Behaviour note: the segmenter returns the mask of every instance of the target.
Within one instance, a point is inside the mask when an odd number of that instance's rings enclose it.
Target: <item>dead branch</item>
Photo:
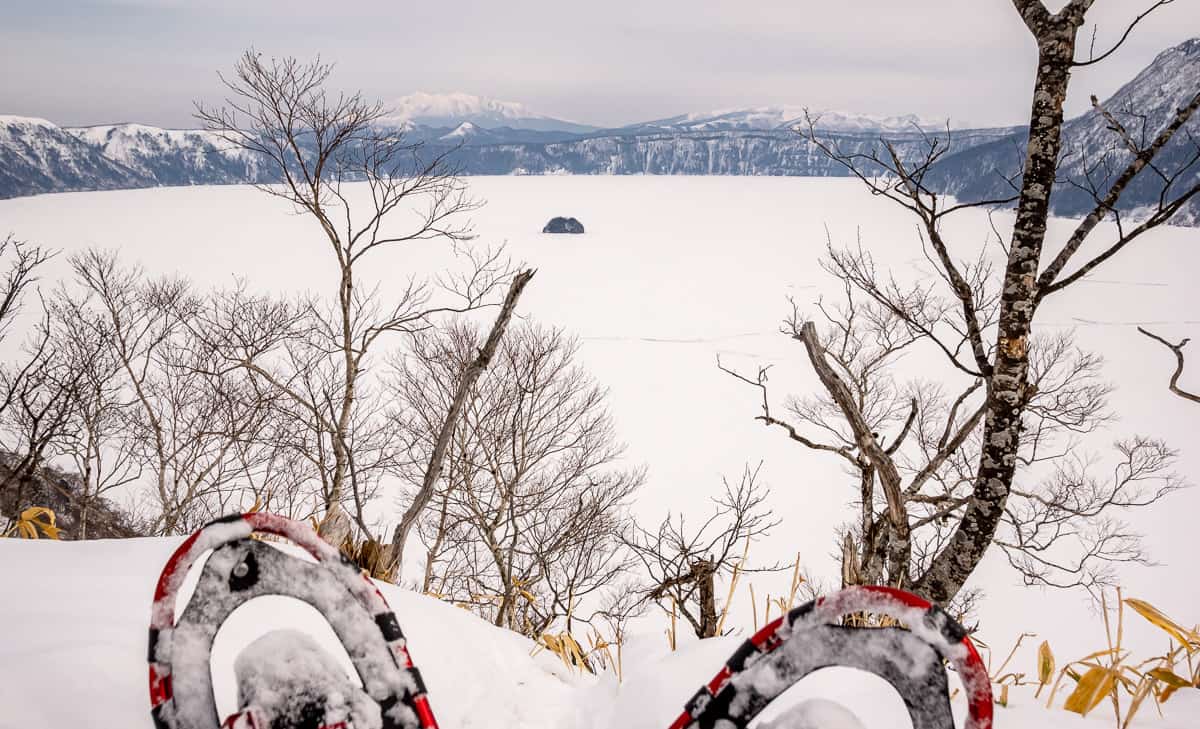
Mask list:
[[[1144,335],[1158,342],[1174,353],[1176,361],[1176,367],[1169,380],[1168,387],[1170,391],[1180,397],[1193,402],[1200,402],[1200,395],[1180,388],[1178,383],[1184,372],[1185,366],[1185,360],[1183,350],[1191,339],[1185,338],[1175,345],[1165,339],[1139,326],[1138,331]]]

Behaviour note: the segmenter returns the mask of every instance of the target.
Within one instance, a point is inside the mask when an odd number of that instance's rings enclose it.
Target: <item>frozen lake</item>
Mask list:
[[[703,500],[719,491],[721,475],[737,478],[744,464],[761,462],[781,528],[751,550],[751,559],[790,561],[798,550],[805,564],[831,582],[836,581],[833,529],[851,516],[855,490],[835,460],[807,451],[754,421],[758,394],[715,369],[716,356],[743,369],[771,363],[771,393],[777,402],[815,386],[801,346],[777,332],[791,296],[804,306],[836,288],[818,264],[829,234],[837,245],[853,244],[857,235],[878,260],[906,278],[924,265],[913,219],[897,206],[867,194],[854,181],[805,178],[663,177],[470,177],[471,192],[488,203],[473,215],[480,245],[505,243],[513,256],[540,269],[521,303],[522,314],[566,328],[581,337],[583,362],[611,392],[611,408],[631,461],[648,465],[648,481],[636,508],[645,519],[657,521],[668,508],[700,513]],[[314,224],[282,203],[248,187],[199,187],[55,195],[0,201],[0,230],[54,249],[115,248],[153,273],[180,272],[207,286],[228,286],[241,277],[261,291],[329,290],[334,283],[324,242]],[[1164,387],[1173,363],[1167,353],[1135,332],[1134,323],[1154,323],[1156,330],[1174,339],[1196,334],[1200,326],[1200,293],[1193,283],[1199,255],[1195,229],[1163,229],[1148,235],[1089,280],[1047,303],[1039,316],[1043,327],[1076,327],[1080,344],[1105,354],[1107,376],[1118,386],[1111,403],[1121,418],[1087,444],[1099,453],[1116,437],[1138,434],[1165,437],[1182,452],[1180,471],[1200,475],[1200,455],[1190,449],[1200,424],[1200,409],[1169,394]],[[1125,571],[1126,594],[1144,598],[1183,620],[1195,620],[1200,591],[1193,562],[1197,542],[1180,515],[1200,513],[1200,493],[1183,492],[1132,519],[1162,567]],[[1039,631],[1063,657],[1096,649],[1104,636],[1070,629],[1088,609],[1082,596],[1033,592],[1018,587],[1015,575],[993,559],[979,575],[991,597],[980,613],[985,636],[1004,651],[1019,631]],[[445,262],[444,250],[424,244],[381,254],[369,271],[384,287]],[[968,211],[945,231],[956,253],[968,256],[992,233],[986,214]],[[555,215],[576,216],[588,229],[583,236],[543,236],[540,228]],[[752,578],[759,595],[783,592],[789,576]],[[1062,241],[1072,222],[1054,221],[1051,240]],[[1010,216],[997,213],[994,222],[1003,231]],[[1087,615],[1088,631],[1101,629],[1099,621]],[[62,256],[54,262],[55,275],[64,271]]]

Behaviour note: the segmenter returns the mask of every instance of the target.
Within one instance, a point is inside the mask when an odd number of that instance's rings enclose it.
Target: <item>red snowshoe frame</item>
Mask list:
[[[384,729],[438,729],[423,682],[409,655],[401,629],[382,594],[361,570],[304,524],[271,514],[257,513],[220,518],[191,536],[174,552],[159,577],[152,610],[148,655],[152,715],[157,729],[268,729],[253,708],[234,713],[221,726],[212,689],[210,654],[215,634],[234,609],[262,595],[292,596],[313,605],[326,619],[347,648],[367,694],[380,705]],[[907,706],[914,729],[953,729],[944,661],[953,665],[966,691],[969,715],[964,729],[991,729],[993,706],[989,676],[965,629],[937,607],[910,593],[887,587],[852,587],[794,609],[757,632],[730,657],[721,671],[695,694],[669,729],[710,729],[721,726],[743,729],[769,704],[799,680],[822,667],[849,666],[880,675],[898,691]],[[861,629],[840,625],[841,617],[860,612],[889,616],[908,627]],[[306,550],[318,563],[299,560],[250,537],[255,531],[285,537]],[[210,551],[194,596],[176,621],[177,595],[189,571]],[[344,723],[322,728],[343,729]]]
[[[157,729],[216,729],[221,726],[214,700],[209,660],[212,643],[221,624],[239,605],[262,595],[290,596],[307,602],[323,614],[348,651],[368,695],[380,705],[384,729],[438,729],[419,673],[413,664],[398,622],[381,593],[362,571],[305,524],[262,512],[227,517],[214,521],[187,539],[171,556],[160,576],[154,598],[149,635],[149,688],[153,718]],[[211,550],[194,597],[175,621],[176,598],[188,572]],[[290,556],[251,537],[255,531],[285,537],[301,547],[317,560],[316,564]],[[224,726],[266,729],[252,710],[230,715]],[[363,640],[377,630],[377,639]]]
[[[907,707],[914,729],[954,729],[943,661],[947,661],[955,668],[967,695],[969,715],[963,729],[992,729],[993,703],[989,675],[965,630],[942,610],[917,596],[894,588],[865,586],[848,588],[796,608],[761,629],[738,648],[718,674],[695,694],[669,729],[710,729],[718,725],[744,729],[768,704],[801,679],[818,669],[835,666],[853,667],[880,675],[899,692]],[[841,617],[861,612],[892,617],[910,628],[856,628],[839,625]]]

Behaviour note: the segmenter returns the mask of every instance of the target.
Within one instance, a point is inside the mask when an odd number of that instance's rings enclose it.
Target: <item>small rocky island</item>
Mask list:
[[[554,217],[547,223],[543,229],[542,233],[567,234],[581,234],[585,232],[584,227],[575,217]]]

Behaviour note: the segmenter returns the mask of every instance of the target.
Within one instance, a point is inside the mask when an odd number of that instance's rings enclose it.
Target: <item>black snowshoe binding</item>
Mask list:
[[[993,708],[990,682],[986,669],[964,629],[944,612],[916,595],[886,587],[853,587],[796,608],[771,623],[740,646],[717,675],[696,693],[669,729],[745,729],[764,708],[794,684],[819,669],[835,666],[852,667],[878,675],[894,687],[905,703],[914,729],[954,729],[944,661],[955,669],[966,692],[969,714],[964,729],[991,729]],[[841,618],[858,612],[891,617],[908,627],[864,628],[841,626]]]
[[[419,672],[412,664],[399,624],[379,591],[359,569],[305,525],[275,515],[257,513],[227,517],[212,523],[187,539],[172,556],[160,575],[152,610],[148,656],[152,715],[157,729],[435,729],[436,725]],[[289,596],[310,604],[324,616],[343,645],[363,684],[356,683],[307,635],[294,631],[271,631],[244,649],[235,662],[239,710],[221,722],[214,699],[210,662],[212,645],[221,626],[243,603],[265,595]],[[211,550],[191,599],[176,621],[176,596],[190,569]],[[283,536],[307,550],[318,562],[297,559],[250,536],[257,532]]]

